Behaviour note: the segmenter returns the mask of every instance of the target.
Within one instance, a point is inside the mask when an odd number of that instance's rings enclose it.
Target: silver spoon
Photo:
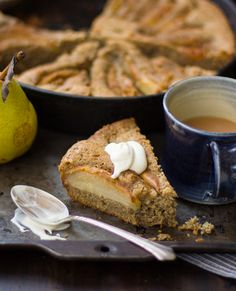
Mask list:
[[[87,217],[69,215],[68,209],[63,202],[58,199],[54,196],[40,189],[28,186],[20,185],[16,185],[11,190],[11,196],[14,202],[17,206],[20,209],[30,218],[34,221],[41,224],[46,225],[53,226],[57,226],[73,220],[87,223],[98,227],[104,229],[121,237],[126,239],[136,245],[144,249],[148,252],[152,254],[155,258],[162,261],[167,260],[174,260],[175,256],[174,252],[172,248],[164,245],[152,242],[146,239],[134,234],[129,232],[113,226]]]

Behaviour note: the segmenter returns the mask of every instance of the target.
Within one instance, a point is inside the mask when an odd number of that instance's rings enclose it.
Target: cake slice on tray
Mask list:
[[[59,169],[62,181],[69,194],[74,201],[78,201],[84,205],[94,208],[119,218],[134,225],[146,226],[161,225],[174,227],[176,224],[176,203],[175,199],[177,195],[165,176],[155,156],[150,142],[140,131],[133,118],[115,122],[105,126],[86,140],[79,141],[71,147],[62,159]],[[130,169],[125,170],[118,172],[120,165]],[[132,152],[128,145],[137,146]],[[113,156],[110,152],[111,147],[114,147]]]

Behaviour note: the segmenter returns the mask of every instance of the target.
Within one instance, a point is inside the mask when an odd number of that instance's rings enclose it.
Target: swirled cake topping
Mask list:
[[[115,179],[116,178],[121,174],[121,172],[128,170],[132,170],[138,174],[140,174],[146,170],[147,166],[147,160],[146,155],[144,149],[141,144],[135,141],[127,141],[129,142],[114,143],[110,143],[105,147],[105,151],[109,154],[111,160],[114,166],[114,171],[111,177]]]

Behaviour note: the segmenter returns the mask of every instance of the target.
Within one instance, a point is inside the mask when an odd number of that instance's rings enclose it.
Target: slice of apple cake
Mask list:
[[[135,225],[146,226],[159,225],[176,226],[176,203],[175,199],[177,195],[165,176],[159,164],[149,140],[141,133],[133,118],[118,121],[105,126],[86,140],[79,141],[71,147],[62,159],[59,169],[62,181],[72,199],[92,208],[98,209],[106,213],[116,216],[125,221]],[[138,174],[131,166],[128,170],[121,171],[119,175],[114,178],[114,174],[115,167],[113,163],[119,155],[115,149],[113,160],[107,149],[109,145],[119,145],[124,146],[129,143],[133,145],[139,145],[134,152],[131,160],[143,150],[146,160],[145,170]],[[128,159],[121,161],[122,165],[129,163]],[[140,165],[138,160],[134,163],[140,170]],[[123,151],[122,157],[130,151]]]

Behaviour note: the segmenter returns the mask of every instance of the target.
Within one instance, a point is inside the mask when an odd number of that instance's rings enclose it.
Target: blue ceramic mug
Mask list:
[[[217,133],[197,129],[186,125],[183,121],[193,118],[204,116],[224,118],[236,123],[236,80],[222,77],[197,77],[181,81],[172,86],[165,94],[163,103],[167,127],[166,136],[166,143],[164,161],[164,168],[168,178],[174,187],[180,197],[197,203],[214,204],[224,204],[236,201],[236,132]]]

